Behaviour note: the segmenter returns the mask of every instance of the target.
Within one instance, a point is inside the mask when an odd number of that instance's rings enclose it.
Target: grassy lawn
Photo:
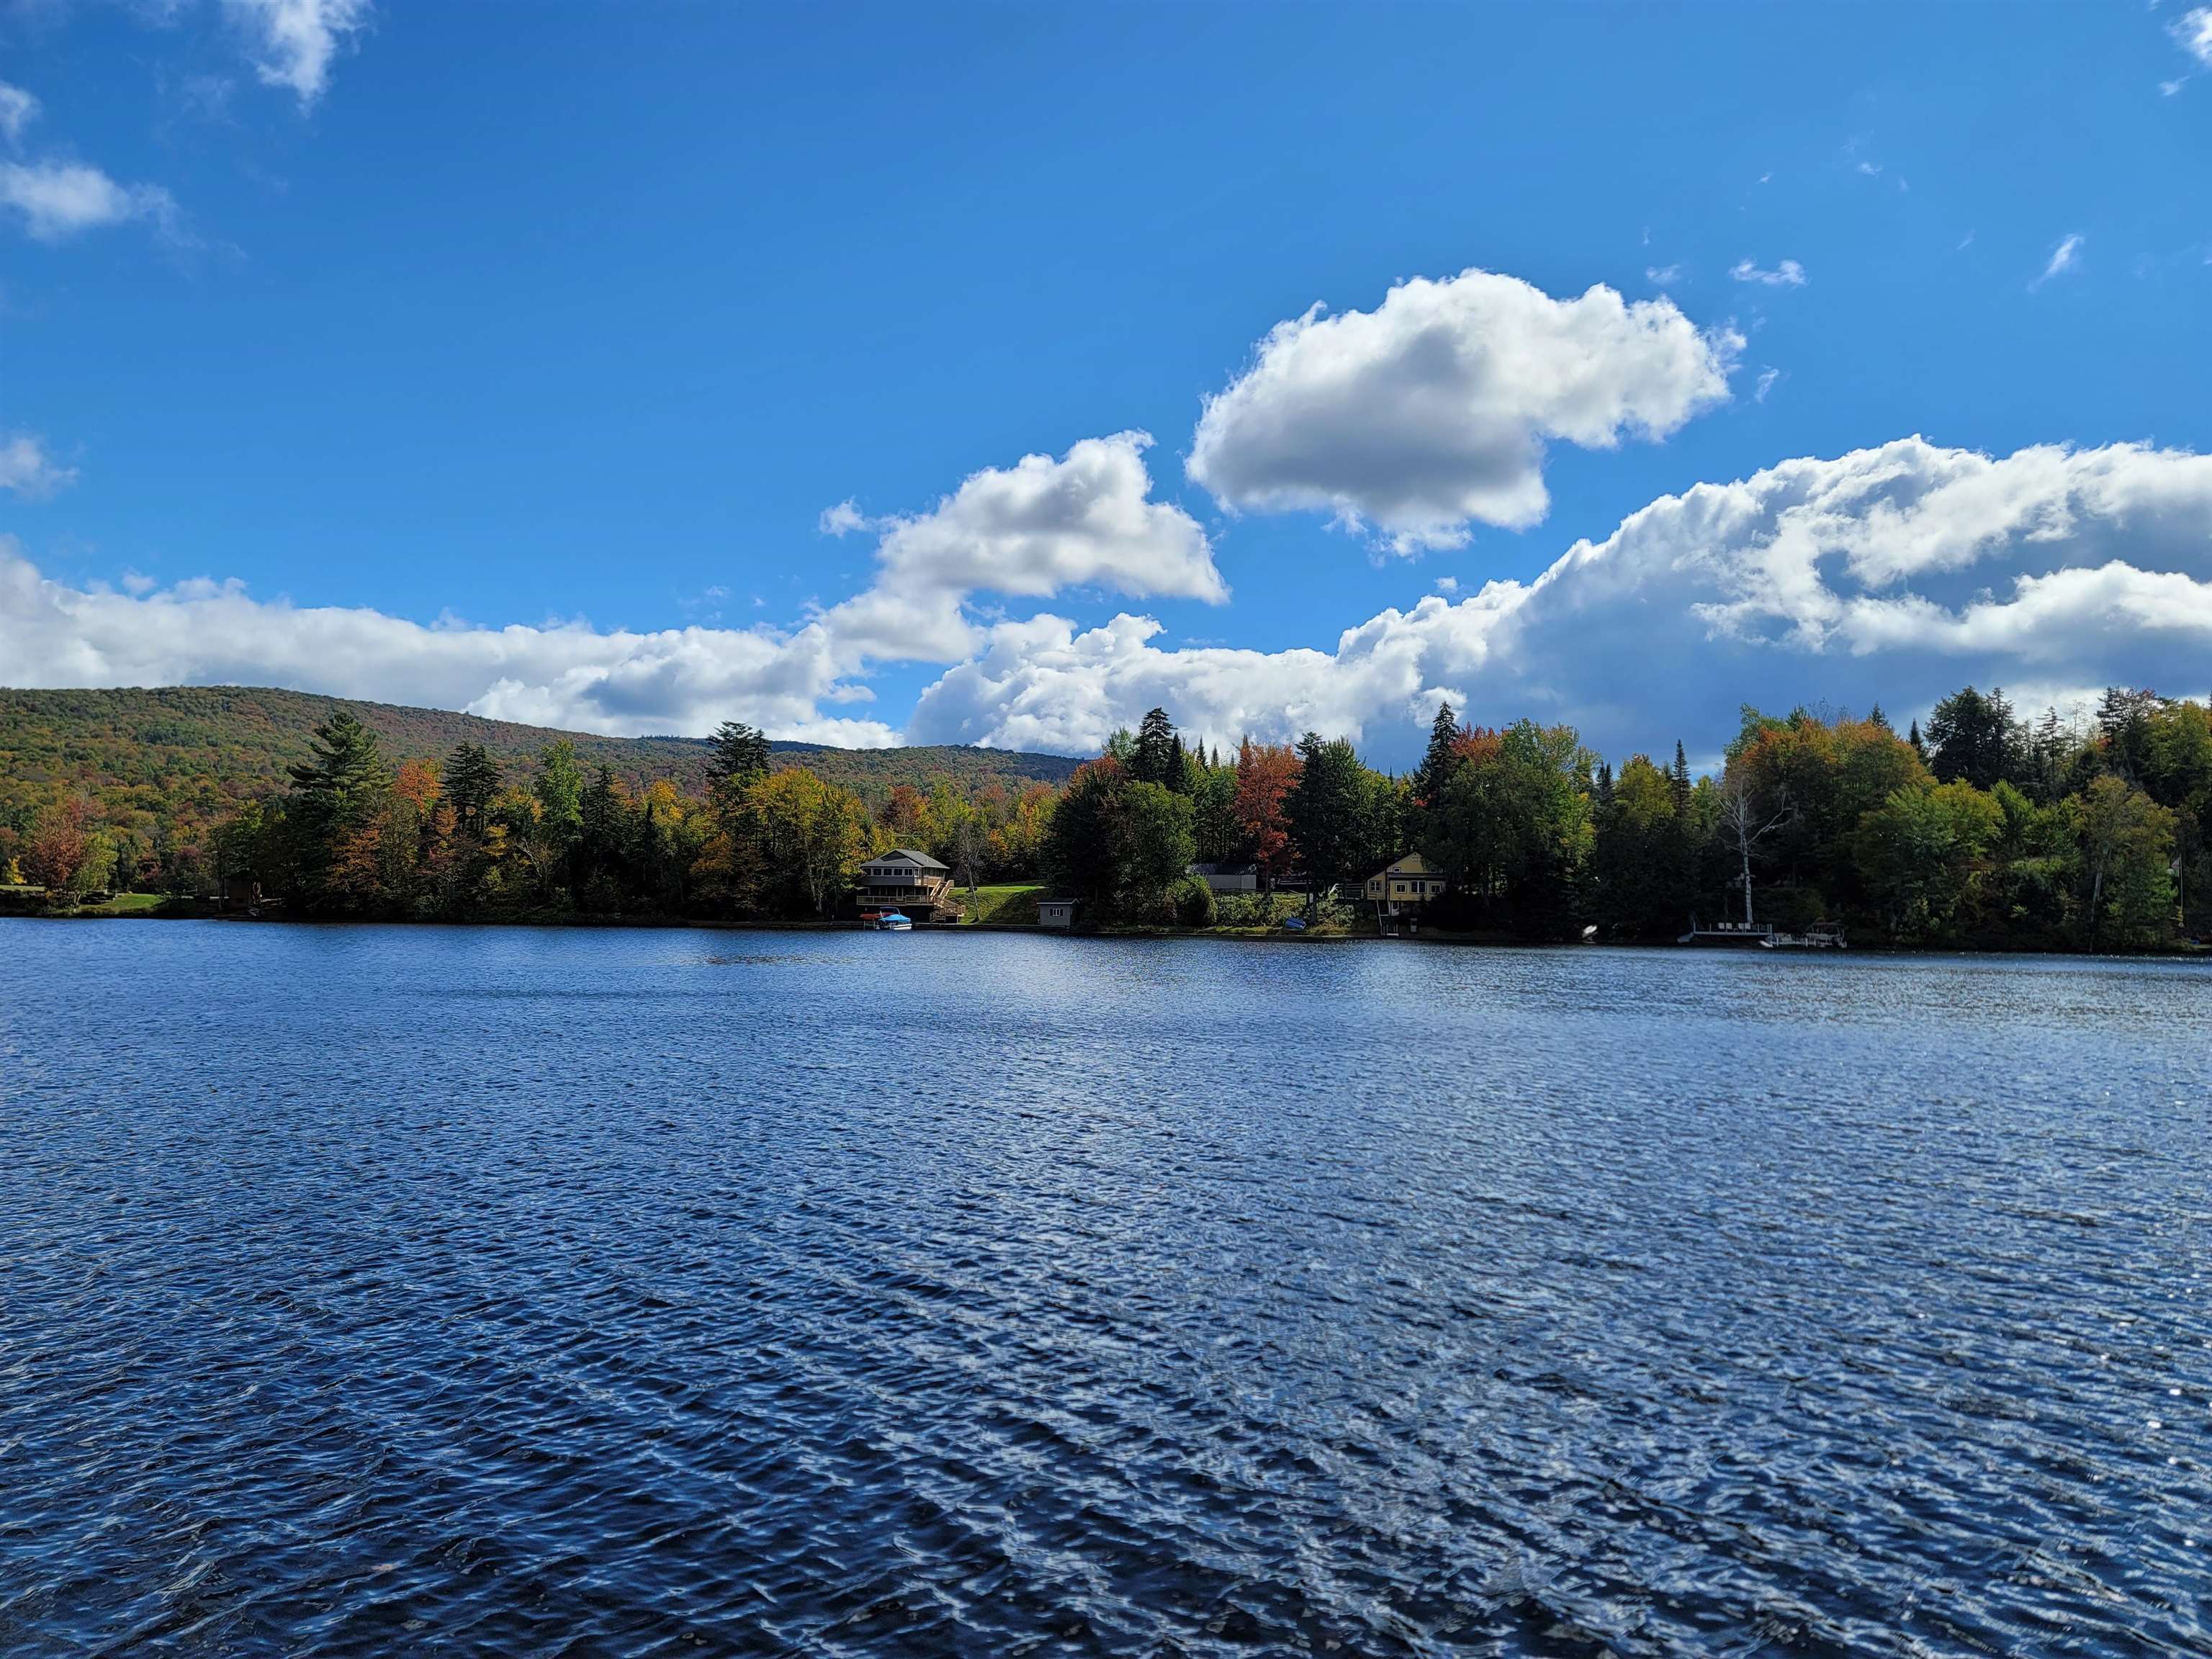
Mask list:
[[[1037,921],[1036,901],[1048,894],[1044,885],[1018,884],[980,886],[972,898],[963,890],[958,896],[963,908],[965,921],[1034,925]]]
[[[103,902],[73,907],[59,906],[59,913],[87,917],[130,916],[150,914],[167,902],[167,895],[145,893],[117,894]],[[45,908],[43,890],[28,888],[0,890],[0,895],[12,900],[19,899],[24,909]]]
[[[87,908],[85,914],[118,915],[143,913],[156,909],[167,902],[167,895],[134,892],[116,895],[105,903]]]

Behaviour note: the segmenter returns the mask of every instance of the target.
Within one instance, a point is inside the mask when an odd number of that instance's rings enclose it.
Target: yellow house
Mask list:
[[[1401,908],[1417,908],[1444,892],[1449,884],[1445,876],[1430,867],[1419,852],[1404,856],[1365,881],[1364,896],[1369,902],[1387,907],[1389,914],[1397,915]]]

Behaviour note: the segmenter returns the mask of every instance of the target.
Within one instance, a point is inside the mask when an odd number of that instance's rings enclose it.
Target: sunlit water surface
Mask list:
[[[0,1650],[10,1654],[2207,1654],[2212,1644],[2212,975],[2203,965],[756,933],[399,929],[0,921]]]

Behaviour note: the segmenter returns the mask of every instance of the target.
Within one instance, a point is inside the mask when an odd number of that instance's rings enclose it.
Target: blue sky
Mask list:
[[[1216,738],[1343,729],[1397,759],[1445,693],[1483,719],[1571,718],[1610,752],[1723,736],[1741,702],[1917,708],[1968,678],[2056,702],[2115,679],[2199,696],[2212,684],[2212,24],[2185,6],[786,8],[228,0],[103,4],[26,0],[0,12],[0,125],[1,680],[10,684],[276,683],[608,730],[701,730],[737,716],[785,735],[1084,748],[1155,701]],[[1702,483],[1736,493],[1632,520]],[[1209,459],[1193,460],[1207,398],[1221,422]],[[1540,576],[1585,538],[1595,561]]]

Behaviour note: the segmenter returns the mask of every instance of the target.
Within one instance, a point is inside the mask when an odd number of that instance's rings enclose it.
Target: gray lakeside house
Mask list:
[[[925,852],[906,848],[892,849],[862,864],[857,899],[861,911],[899,909],[917,921],[933,920],[944,904],[951,885],[951,869]]]

